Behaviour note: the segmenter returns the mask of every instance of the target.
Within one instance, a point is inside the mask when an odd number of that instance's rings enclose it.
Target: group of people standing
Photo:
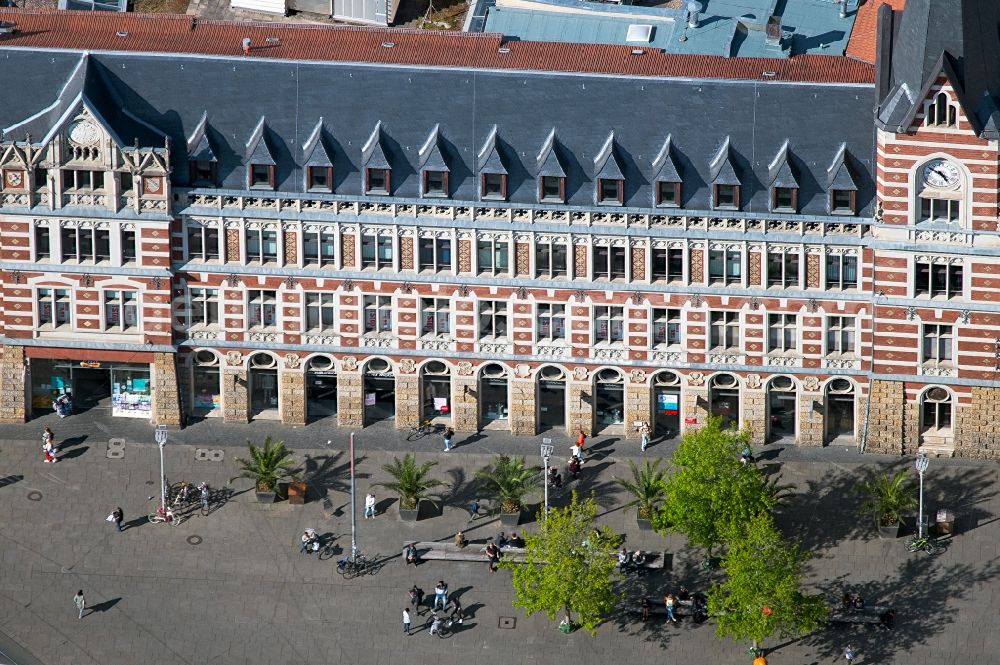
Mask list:
[[[430,636],[439,634],[446,619],[453,623],[462,624],[464,619],[463,609],[460,601],[457,596],[449,596],[449,589],[446,582],[440,579],[434,588],[434,597],[430,612],[432,614],[428,622]],[[402,610],[403,631],[407,635],[411,635],[412,619],[411,611],[419,616],[423,613],[425,592],[415,584],[409,591],[410,607]],[[438,615],[439,608],[444,615]]]

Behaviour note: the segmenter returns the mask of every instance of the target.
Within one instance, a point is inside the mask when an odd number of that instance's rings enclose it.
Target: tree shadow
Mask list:
[[[315,456],[307,455],[305,459],[303,470],[303,480],[306,484],[313,499],[326,499],[330,492],[348,493],[350,489],[350,459],[345,459],[346,455],[343,450]],[[370,478],[370,474],[355,471],[355,479],[365,479]],[[356,467],[367,459],[364,455],[355,460]]]
[[[606,509],[615,507],[621,504],[619,497],[623,490],[612,478],[602,477],[602,472],[614,464],[609,461],[594,465],[590,463],[584,466],[577,480],[567,483],[563,491],[563,496],[567,504],[574,489],[580,498],[585,498],[593,495],[598,505]]]
[[[474,476],[468,477],[466,471],[459,467],[446,470],[445,475],[449,478],[446,482],[450,490],[449,494],[454,504],[465,510],[465,507],[475,499],[480,498],[481,487],[480,484]]]
[[[14,484],[23,480],[23,475],[10,475],[0,478],[0,488],[8,486]]]

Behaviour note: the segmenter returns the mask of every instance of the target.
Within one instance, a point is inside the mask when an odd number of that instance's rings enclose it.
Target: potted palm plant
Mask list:
[[[915,488],[913,482],[908,477],[908,469],[901,469],[891,476],[884,472],[879,472],[860,485],[860,491],[866,496],[861,509],[872,515],[880,538],[897,538],[902,521],[901,513],[914,507],[917,503],[914,493]]]
[[[405,521],[415,521],[418,517],[419,509],[421,502],[426,501],[437,507],[437,498],[428,493],[430,489],[446,485],[441,480],[430,478],[429,474],[431,470],[438,462],[428,461],[418,466],[414,454],[406,454],[403,459],[395,458],[391,464],[385,464],[381,468],[394,479],[388,482],[375,483],[375,485],[397,493],[399,497],[399,515]]]
[[[625,507],[636,506],[637,510],[636,516],[639,529],[645,531],[652,531],[652,521],[653,517],[666,497],[665,487],[664,483],[666,472],[660,468],[661,459],[657,459],[653,461],[646,460],[641,468],[632,460],[628,460],[632,476],[632,480],[614,477],[614,482],[635,498]]]
[[[480,482],[483,496],[498,503],[500,507],[500,521],[505,526],[516,526],[520,521],[526,496],[542,484],[542,468],[538,466],[528,467],[524,457],[514,457],[500,454],[495,456],[493,463],[476,472],[476,477]]]
[[[236,462],[242,473],[230,479],[230,483],[237,478],[249,478],[254,481],[257,500],[263,503],[270,503],[274,501],[278,484],[282,479],[295,477],[295,473],[293,456],[282,441],[275,441],[268,435],[260,447],[247,440],[249,458],[236,458]]]

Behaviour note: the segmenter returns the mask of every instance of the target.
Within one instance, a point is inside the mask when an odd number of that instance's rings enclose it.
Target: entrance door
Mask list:
[[[251,417],[272,415],[271,413],[277,414],[278,408],[278,378],[276,369],[261,369],[251,368],[249,373],[250,381],[251,405]]]
[[[789,437],[794,439],[796,426],[795,416],[796,412],[796,392],[778,392],[771,390],[768,395],[769,431],[771,441]]]
[[[826,389],[825,410],[825,422],[826,438],[828,442],[839,438],[850,439],[855,439],[855,400],[854,385],[846,379],[838,378],[829,382]]]
[[[539,380],[538,387],[539,429],[541,430],[566,428],[566,386],[564,381]]]
[[[364,417],[365,425],[385,420],[393,419],[395,415],[395,379],[391,376],[372,376],[366,375],[364,379]]]
[[[72,368],[72,395],[74,403],[74,412],[80,412],[95,408],[107,409],[111,407],[111,393],[110,370],[106,369]]]
[[[680,388],[661,388],[657,387],[655,391],[655,401],[654,406],[655,412],[654,433],[662,435],[669,438],[678,434],[680,430]]]
[[[307,403],[308,419],[318,419],[337,415],[337,376],[333,374],[307,373],[306,377],[307,389]]]

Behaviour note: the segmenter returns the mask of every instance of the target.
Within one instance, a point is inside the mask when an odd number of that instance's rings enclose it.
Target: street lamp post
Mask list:
[[[165,512],[167,507],[168,499],[167,494],[166,479],[164,467],[164,449],[168,436],[167,430],[165,425],[161,425],[156,428],[154,436],[159,448],[160,458],[161,494],[161,511]]]
[[[549,508],[548,491],[548,482],[549,460],[554,448],[551,444],[551,438],[543,438],[543,442],[540,448],[540,453],[543,460],[543,473],[544,495],[544,513],[546,520]]]
[[[917,457],[915,465],[919,478],[919,501],[918,524],[918,538],[924,538],[923,504],[923,482],[924,476],[929,464],[929,459],[924,451],[919,451]]]

